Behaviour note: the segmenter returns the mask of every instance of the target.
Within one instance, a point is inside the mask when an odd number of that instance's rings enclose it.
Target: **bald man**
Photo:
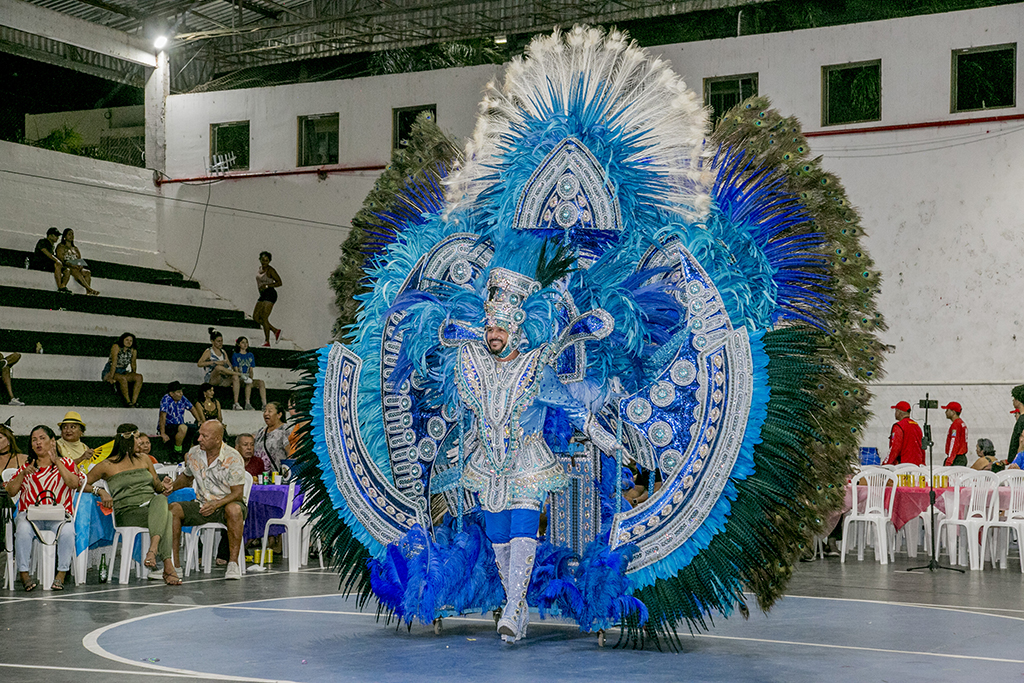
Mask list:
[[[165,494],[191,485],[196,491],[196,500],[171,503],[170,509],[173,519],[173,549],[175,566],[180,568],[179,555],[181,526],[195,526],[211,522],[217,522],[226,525],[230,560],[227,566],[225,579],[241,579],[241,572],[237,560],[242,541],[244,521],[247,512],[243,497],[246,474],[244,460],[237,450],[223,443],[224,427],[218,420],[208,420],[199,427],[198,442],[185,456],[183,471],[173,483],[167,477],[164,482]]]

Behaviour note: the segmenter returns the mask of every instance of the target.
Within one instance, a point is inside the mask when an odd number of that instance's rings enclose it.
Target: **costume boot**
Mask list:
[[[529,615],[529,611],[526,598],[535,558],[536,538],[513,538],[510,543],[508,584],[506,604],[498,624],[498,631],[506,642],[514,642],[525,636]]]

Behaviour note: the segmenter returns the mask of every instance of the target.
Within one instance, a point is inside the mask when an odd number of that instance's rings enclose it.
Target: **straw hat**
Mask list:
[[[68,411],[65,415],[63,419],[57,426],[62,426],[67,423],[79,424],[85,432],[86,425],[78,412],[72,411]]]

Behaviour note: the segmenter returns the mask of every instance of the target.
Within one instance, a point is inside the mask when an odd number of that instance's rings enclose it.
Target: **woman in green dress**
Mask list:
[[[105,480],[110,490],[96,489],[104,506],[113,508],[117,524],[121,526],[136,526],[149,528],[151,542],[143,564],[155,569],[158,554],[162,559],[164,566],[163,577],[166,585],[182,585],[175,571],[172,556],[172,517],[169,512],[167,499],[163,492],[163,483],[159,478],[150,457],[135,451],[135,439],[140,434],[135,424],[123,424],[118,427],[113,450],[107,458],[93,466],[88,473],[88,480],[90,484],[101,479]]]

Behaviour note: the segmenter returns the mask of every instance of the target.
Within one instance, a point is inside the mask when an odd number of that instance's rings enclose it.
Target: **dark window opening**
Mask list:
[[[417,116],[424,111],[430,112],[436,124],[436,104],[393,109],[393,149],[400,149],[408,146],[409,139],[411,132],[412,126]]]
[[[210,171],[221,172],[237,169],[249,169],[250,125],[248,121],[221,123],[211,125],[211,150]]]
[[[877,61],[826,66],[822,67],[822,126],[834,125],[881,120],[881,61]]]
[[[704,79],[704,104],[712,109],[712,126],[717,125],[718,121],[733,107],[750,97],[758,95],[758,76],[756,73],[740,75],[708,78]]]
[[[1016,61],[1016,44],[1008,44],[969,49],[954,50],[952,54],[952,70],[951,113],[1010,107],[1015,107]]]

